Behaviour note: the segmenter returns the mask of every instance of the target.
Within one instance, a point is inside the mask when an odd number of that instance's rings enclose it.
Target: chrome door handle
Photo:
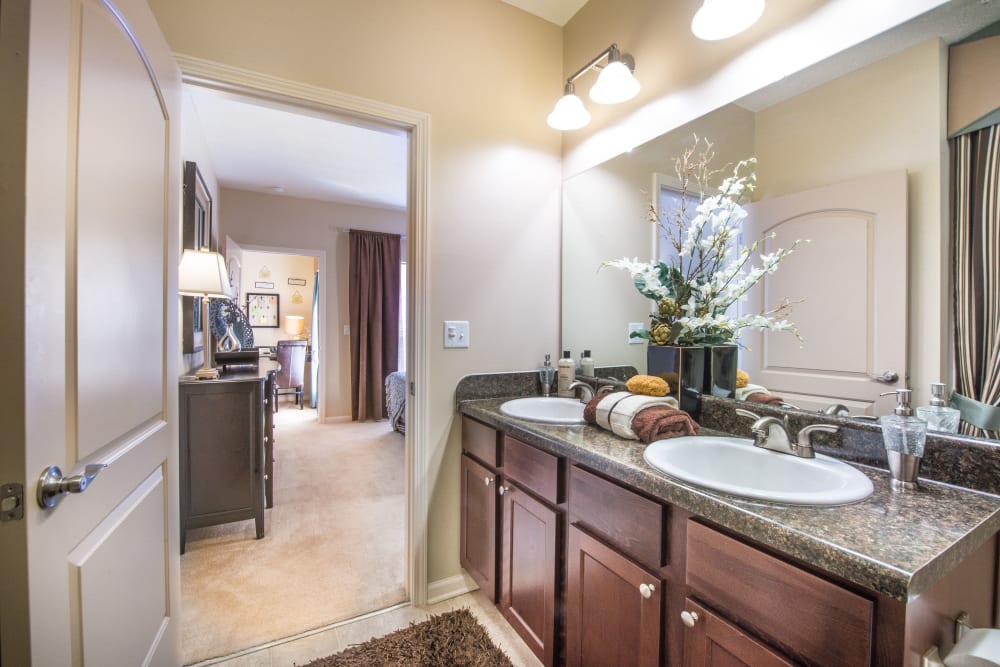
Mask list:
[[[639,591],[641,596],[645,599],[649,599],[655,591],[655,586],[651,584],[642,583],[639,587]]]
[[[880,375],[871,376],[871,379],[877,382],[889,385],[894,384],[900,379],[896,372],[890,370],[884,372]]]
[[[50,466],[41,473],[37,486],[36,497],[39,506],[45,509],[54,507],[64,494],[72,494],[83,493],[101,470],[108,466],[104,464],[90,464],[86,466],[83,474],[69,477],[64,477],[61,470],[58,466]]]

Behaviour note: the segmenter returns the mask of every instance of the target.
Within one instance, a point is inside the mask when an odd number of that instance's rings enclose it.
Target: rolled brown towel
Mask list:
[[[586,422],[590,424],[596,425],[596,409],[601,400],[606,395],[600,394],[591,399],[585,407],[584,410],[583,416]]]
[[[687,412],[664,405],[656,405],[643,409],[636,414],[631,423],[631,428],[641,441],[648,443],[658,440],[687,435],[696,435],[700,429],[699,425]]]
[[[785,402],[783,398],[762,392],[755,392],[746,396],[745,401],[763,404],[774,405],[779,405]]]

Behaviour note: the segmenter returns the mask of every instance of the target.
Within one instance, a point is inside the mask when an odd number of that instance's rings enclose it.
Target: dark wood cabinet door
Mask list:
[[[496,602],[497,584],[497,536],[498,516],[496,504],[498,476],[489,469],[478,463],[469,456],[462,454],[460,562],[462,566],[475,580],[491,601]]]
[[[684,667],[791,667],[795,665],[766,645],[736,626],[722,619],[689,598],[685,603],[686,623],[694,623],[685,629],[684,644]]]
[[[567,617],[566,654],[568,667],[623,665],[642,667],[659,667],[661,656],[662,581],[628,558],[575,526],[568,528],[566,613]]]
[[[557,564],[561,514],[545,505],[511,482],[506,482],[502,488],[503,524],[501,544],[502,553],[501,600],[500,608],[503,615],[543,663],[548,667],[555,665],[555,630],[557,595]]]

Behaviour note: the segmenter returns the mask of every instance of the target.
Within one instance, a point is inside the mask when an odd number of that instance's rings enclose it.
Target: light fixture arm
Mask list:
[[[608,63],[620,61],[628,67],[630,71],[634,73],[635,65],[634,59],[629,53],[622,54],[619,49],[616,43],[613,43],[593,59],[572,75],[567,78],[567,94],[571,94],[570,86],[578,79],[590,70],[596,67],[603,59],[607,58]]]

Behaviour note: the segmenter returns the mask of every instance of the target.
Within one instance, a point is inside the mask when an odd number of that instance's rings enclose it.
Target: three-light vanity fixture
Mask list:
[[[590,70],[596,68],[601,70],[598,79],[588,93],[592,101],[602,104],[614,104],[626,101],[636,96],[641,86],[634,76],[635,62],[630,54],[620,52],[617,44],[612,44],[566,80],[563,97],[559,99],[547,119],[548,125],[557,130],[575,130],[585,126],[591,121],[591,115],[575,92],[574,82]],[[694,35],[702,40],[721,40],[737,34],[747,29],[757,21],[763,13],[765,0],[705,0],[692,21],[691,28]]]

